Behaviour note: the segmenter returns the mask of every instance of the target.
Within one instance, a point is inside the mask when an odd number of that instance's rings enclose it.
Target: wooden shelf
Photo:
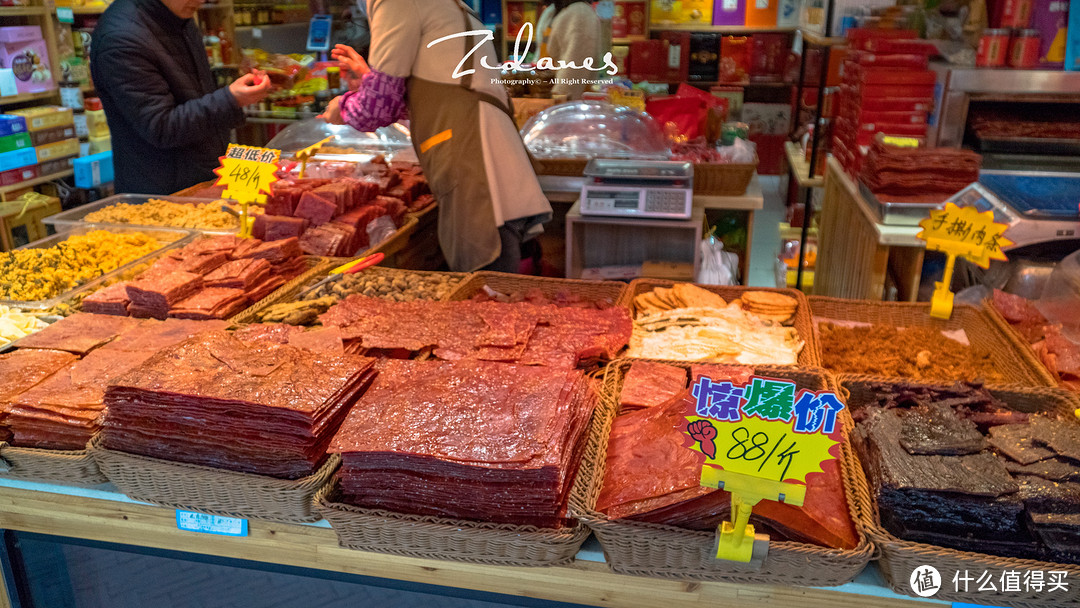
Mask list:
[[[786,33],[793,32],[798,28],[792,27],[781,27],[777,26],[767,27],[745,26],[734,26],[699,24],[684,24],[672,23],[668,24],[660,23],[661,24],[654,23],[650,24],[650,31],[676,31],[699,32],[711,32],[741,34],[764,33]]]
[[[785,142],[785,152],[788,162],[789,170],[795,177],[800,188],[819,188],[824,186],[824,176],[809,177],[809,164],[799,145],[793,142]]]
[[[51,13],[44,6],[7,6],[5,7],[0,7],[0,17],[29,16],[44,16]]]
[[[0,106],[5,106],[24,102],[35,101],[53,98],[58,95],[58,91],[54,89],[55,90],[36,93],[26,93],[10,96],[0,97]]]
[[[839,46],[848,43],[845,37],[826,37],[803,28],[798,28],[803,37],[804,41],[811,45],[818,46]]]
[[[73,175],[73,170],[69,169],[64,171],[43,176],[34,179],[21,182],[7,186],[0,187],[0,197],[9,193],[29,188],[52,181],[65,178]]]
[[[635,36],[620,37],[612,39],[612,45],[623,45],[631,43],[631,42],[648,40],[648,36],[644,35],[633,35]]]

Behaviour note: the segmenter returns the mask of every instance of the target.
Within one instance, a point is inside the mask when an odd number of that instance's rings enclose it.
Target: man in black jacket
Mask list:
[[[268,94],[271,83],[265,77],[257,86],[251,73],[240,78],[226,88],[216,89],[198,27],[192,18],[203,0],[117,0],[106,10],[95,29],[91,55],[92,76],[106,114],[112,137],[116,191],[122,193],[168,194],[216,177],[212,172],[227,148],[230,130],[244,123],[242,107],[258,102]]]

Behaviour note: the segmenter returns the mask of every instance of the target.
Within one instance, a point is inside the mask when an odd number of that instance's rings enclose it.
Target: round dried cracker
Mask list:
[[[797,308],[799,302],[794,298],[781,293],[766,291],[749,291],[742,294],[741,298],[744,302],[757,304],[763,306],[769,306],[791,308]]]
[[[690,308],[722,308],[727,306],[727,302],[719,295],[711,291],[690,283],[676,283],[672,288],[673,292],[677,298],[683,302],[685,307]]]

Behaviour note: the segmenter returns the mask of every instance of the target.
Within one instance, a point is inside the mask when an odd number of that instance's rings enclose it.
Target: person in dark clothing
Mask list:
[[[265,78],[257,85],[253,74],[244,75],[226,88],[216,89],[199,30],[192,18],[203,0],[117,0],[106,10],[95,29],[91,55],[91,72],[111,130],[116,192],[124,193],[169,194],[210,179],[228,145],[230,130],[244,123],[243,107],[259,101],[269,93],[270,81]]]

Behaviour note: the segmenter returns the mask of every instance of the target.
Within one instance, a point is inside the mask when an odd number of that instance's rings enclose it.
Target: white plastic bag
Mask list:
[[[711,235],[700,242],[701,265],[696,282],[701,284],[718,285],[736,285],[738,278],[739,256],[734,253],[724,251],[722,241]]]
[[[371,247],[376,246],[392,236],[397,229],[394,224],[392,218],[384,215],[376,218],[367,224],[366,229]]]

